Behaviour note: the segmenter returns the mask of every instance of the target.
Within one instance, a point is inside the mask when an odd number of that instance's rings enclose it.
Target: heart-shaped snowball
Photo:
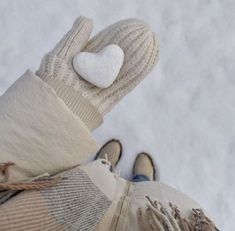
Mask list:
[[[73,66],[76,72],[83,78],[87,81],[96,86],[100,88],[106,88],[110,86],[114,81],[117,77],[121,67],[122,67],[124,59],[124,52],[118,45],[112,44],[105,47],[97,53],[81,52],[75,55],[73,59]]]

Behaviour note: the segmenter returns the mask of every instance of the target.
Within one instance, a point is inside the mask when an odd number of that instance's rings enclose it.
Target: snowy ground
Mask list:
[[[124,156],[119,167],[122,171],[122,175],[126,177],[130,176],[133,161],[138,152],[145,151],[152,153],[159,166],[161,174],[161,181],[171,185],[189,195],[200,203],[212,216],[221,229],[227,231],[234,231],[235,209],[235,122],[235,81],[234,77],[235,69],[235,1],[222,0],[180,0],[176,1],[166,0],[105,0],[101,1],[87,0],[0,0],[0,95],[4,92],[8,86],[28,68],[36,70],[44,53],[51,49],[58,40],[70,27],[77,16],[84,15],[93,18],[95,22],[95,28],[94,33],[113,22],[127,17],[138,17],[148,22],[157,33],[161,42],[161,50],[160,61],[156,69],[150,74],[148,78],[121,102],[105,119],[105,123],[94,134],[101,143],[112,137],[118,138],[124,143]]]

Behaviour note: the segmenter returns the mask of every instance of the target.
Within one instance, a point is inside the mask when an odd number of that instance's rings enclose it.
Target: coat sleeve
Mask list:
[[[47,85],[29,70],[28,70],[0,97],[0,163],[12,162],[15,164],[9,167],[10,171],[9,180],[21,180],[39,175],[45,173],[54,174],[77,165],[87,160],[97,152],[99,146],[92,136],[88,129],[79,118],[73,114],[73,113],[55,93],[54,90]]]

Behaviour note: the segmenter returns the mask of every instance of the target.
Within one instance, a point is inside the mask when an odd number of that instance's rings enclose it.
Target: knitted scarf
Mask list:
[[[215,225],[205,214],[202,209],[192,209],[189,218],[183,218],[177,206],[170,203],[168,204],[171,210],[170,214],[165,207],[161,203],[157,201],[153,201],[150,197],[146,196],[148,202],[145,208],[138,208],[137,215],[140,228],[144,231],[220,231]],[[0,165],[0,171],[5,178],[2,182],[0,180],[0,205],[4,203],[15,195],[24,190],[41,190],[55,186],[65,180],[64,177],[59,176],[51,178],[51,177],[43,175],[35,178],[28,181],[20,182],[8,182],[8,175],[9,167],[15,163],[10,162]],[[44,194],[50,192],[49,188]],[[96,190],[92,190],[96,193],[95,194],[99,192]],[[85,176],[82,176],[83,182]],[[54,193],[58,194],[58,190]],[[85,182],[89,184],[89,181]],[[83,185],[79,185],[80,188]],[[102,208],[101,211],[105,211]]]

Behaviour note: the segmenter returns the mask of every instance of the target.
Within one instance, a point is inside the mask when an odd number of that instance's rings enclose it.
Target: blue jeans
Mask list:
[[[134,177],[133,175],[132,181],[135,182],[147,181],[151,181],[150,180],[147,176],[143,175],[135,175]]]

